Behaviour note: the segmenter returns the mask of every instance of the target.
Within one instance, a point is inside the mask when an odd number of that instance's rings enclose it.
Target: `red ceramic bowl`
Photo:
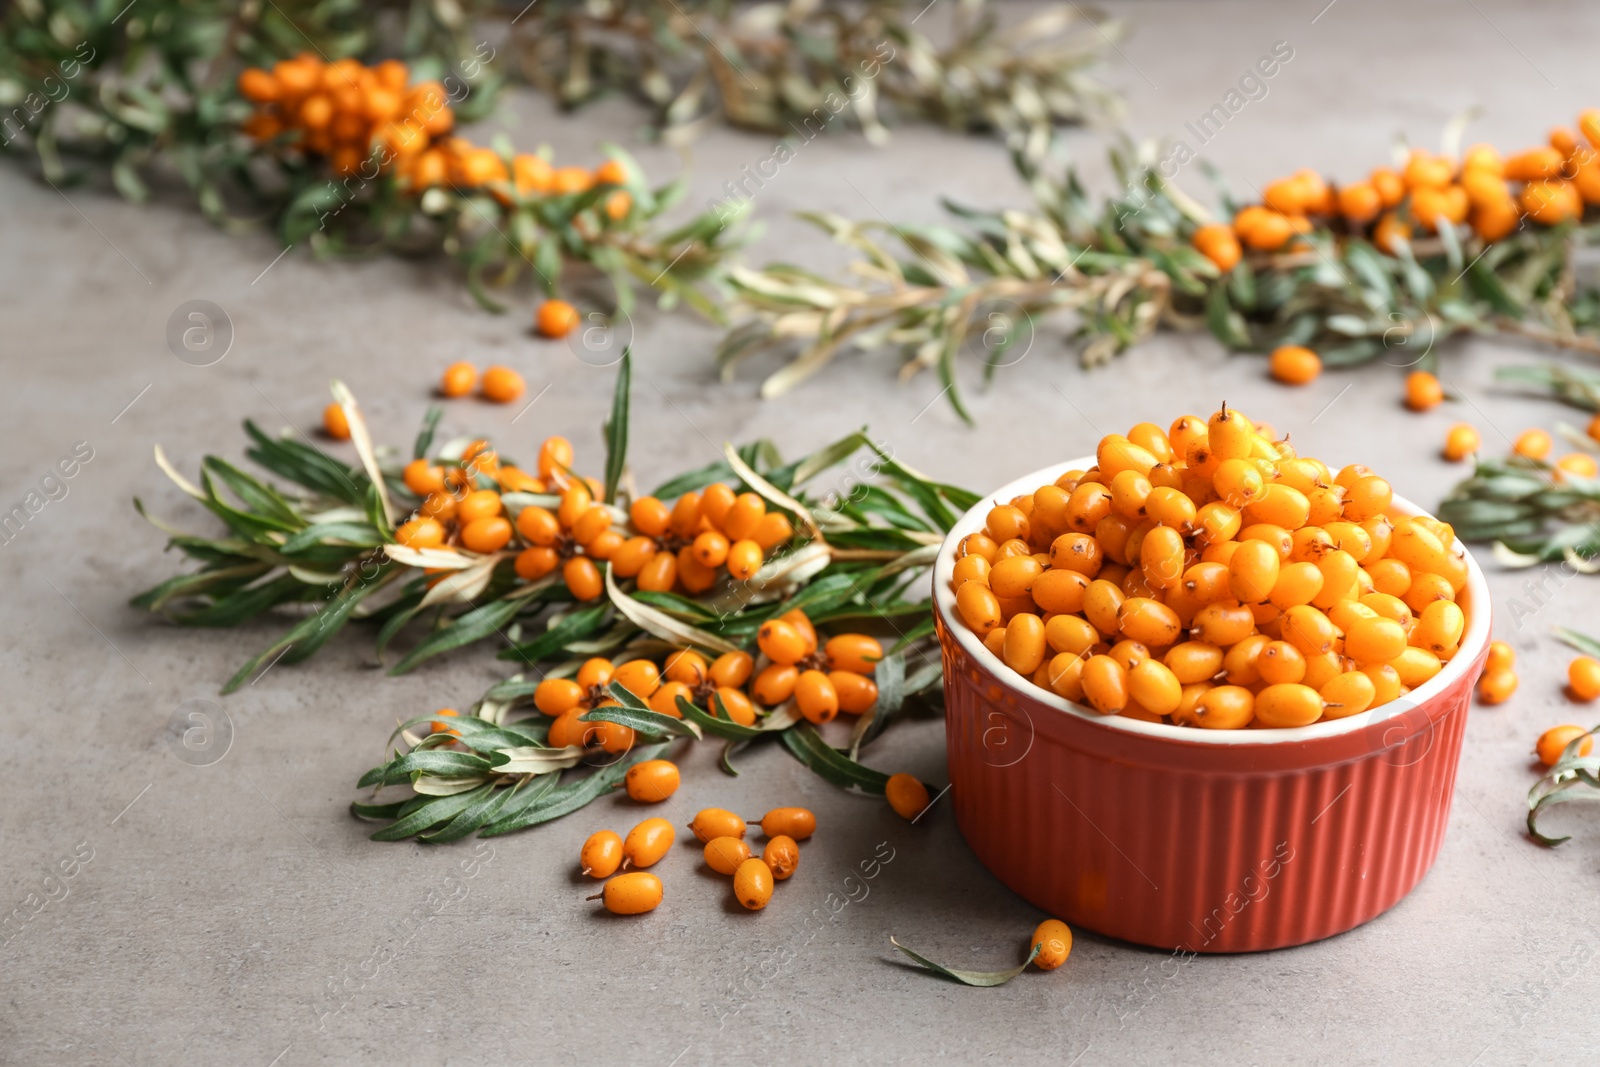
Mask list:
[[[1491,603],[1482,573],[1468,556],[1469,580],[1459,599],[1469,623],[1458,654],[1428,683],[1369,713],[1301,728],[1216,731],[1107,717],[1041,689],[1006,666],[958,618],[950,582],[958,540],[983,528],[988,507],[1094,463],[1090,457],[1039,471],[1000,489],[961,518],[944,543],[934,573],[935,614],[943,653],[951,791],[959,827],[982,862],[1006,885],[1053,916],[1112,937],[1184,952],[1251,952],[1306,943],[1349,930],[1391,908],[1417,884],[1435,860],[1447,823],[1471,690],[1487,656]],[[1420,510],[1396,497],[1391,512],[1416,515]]]

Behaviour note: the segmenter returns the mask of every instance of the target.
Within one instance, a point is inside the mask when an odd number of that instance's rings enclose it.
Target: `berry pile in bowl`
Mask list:
[[[1164,430],[1149,422],[1101,439],[1091,467],[1074,470],[989,508],[983,529],[958,540],[950,579],[957,617],[993,654],[1034,686],[1104,714],[1187,729],[1237,730],[1304,727],[1377,709],[1432,680],[1458,652],[1469,621],[1459,598],[1470,572],[1448,524],[1396,507],[1390,484],[1364,465],[1331,468],[1225,405],[1208,419],[1185,414]]]

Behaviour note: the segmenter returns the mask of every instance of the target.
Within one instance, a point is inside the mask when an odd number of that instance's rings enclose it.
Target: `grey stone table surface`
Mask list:
[[[0,500],[8,510],[76,448],[93,455],[0,553],[5,772],[0,778],[0,904],[32,915],[0,949],[0,1062],[21,1064],[618,1062],[646,1064],[813,1062],[1533,1063],[1600,1047],[1595,953],[1600,826],[1574,813],[1575,842],[1544,851],[1521,836],[1532,739],[1548,724],[1592,718],[1561,695],[1567,652],[1547,635],[1550,624],[1596,627],[1596,577],[1525,592],[1528,575],[1490,570],[1501,635],[1518,649],[1523,688],[1508,706],[1472,709],[1450,826],[1435,868],[1404,902],[1363,929],[1294,950],[1162,966],[1168,955],[1080,933],[1068,966],[985,991],[943,984],[896,961],[890,934],[958,966],[1003,967],[1041,916],[977,864],[943,804],[913,828],[876,802],[835,792],[777,749],[751,755],[737,780],[717,772],[710,751],[691,756],[676,807],[809,805],[822,823],[798,875],[763,915],[742,914],[686,847],[665,862],[669,904],[642,921],[612,921],[586,902],[572,863],[586,833],[636,818],[622,799],[519,836],[439,848],[375,844],[345,809],[395,719],[474,698],[506,667],[482,647],[392,679],[377,670],[365,635],[342,635],[310,664],[280,667],[226,699],[217,688],[281,623],[224,631],[181,631],[140,616],[126,600],[179,563],[131,504],[189,525],[204,521],[152,463],[156,442],[187,472],[208,452],[238,456],[241,420],[309,428],[335,375],[356,389],[382,439],[409,440],[439,369],[453,359],[514,364],[543,395],[526,414],[460,400],[446,410],[448,431],[485,430],[517,452],[558,431],[595,463],[612,376],[527,333],[531,298],[502,318],[476,310],[448,265],[399,262],[321,263],[261,236],[226,237],[182,206],[135,207],[85,189],[62,193],[1,168]],[[1380,364],[1289,391],[1266,382],[1259,357],[1229,355],[1206,337],[1164,335],[1098,372],[1079,369],[1058,326],[1043,325],[1030,354],[983,391],[965,366],[978,428],[961,425],[928,375],[896,385],[894,357],[849,358],[776,404],[755,397],[756,367],[721,385],[708,364],[715,331],[682,315],[637,314],[636,469],[644,482],[708,461],[721,442],[767,434],[793,454],[866,423],[907,462],[954,482],[984,488],[1089,448],[1098,433],[1227,401],[1274,422],[1313,455],[1378,466],[1407,497],[1435,503],[1462,472],[1435,457],[1446,426],[1466,417],[1498,451],[1517,430],[1566,417],[1552,406],[1495,389],[1493,368],[1541,354],[1492,340],[1449,346],[1443,377],[1461,399],[1418,417],[1397,408],[1402,369]],[[1484,108],[1472,135],[1517,147],[1600,99],[1592,51],[1600,10],[1580,3],[1297,1],[1293,3],[1124,3],[1135,32],[1110,58],[1136,133],[1177,138],[1280,40],[1294,56],[1199,152],[1244,186],[1308,165],[1350,179],[1383,157],[1397,132],[1430,146],[1458,111]],[[750,256],[835,265],[839,255],[787,216],[801,206],[909,220],[936,219],[939,193],[976,205],[1018,201],[1020,190],[997,143],[906,127],[881,151],[849,132],[809,143],[755,198],[769,230]],[[590,163],[601,140],[620,139],[661,175],[680,161],[638,137],[643,116],[623,101],[566,116],[520,94],[486,125]],[[226,359],[203,369],[175,360],[164,339],[171,311],[200,297],[225,308],[237,335]],[[227,756],[205,767],[181,763],[168,743],[168,718],[192,699],[217,700],[232,727]],[[773,149],[769,139],[718,130],[691,148],[696,203]],[[923,720],[888,733],[872,760],[943,781],[942,724]],[[896,858],[819,933],[802,924],[883,841]],[[1091,181],[1104,183],[1104,131],[1071,133]],[[1534,611],[1512,623],[1513,598]],[[1206,191],[1195,165],[1181,180]]]

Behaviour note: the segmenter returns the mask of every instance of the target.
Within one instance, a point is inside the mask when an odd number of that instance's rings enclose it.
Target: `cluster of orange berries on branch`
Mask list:
[[[391,172],[414,192],[445,184],[464,189],[487,188],[504,204],[514,199],[585,193],[598,186],[623,186],[628,178],[622,164],[610,159],[593,170],[577,166],[555,167],[541,155],[521,152],[507,159],[493,149],[450,135],[455,119],[444,85],[432,80],[411,85],[407,64],[390,59],[370,67],[348,57],[329,63],[309,52],[265,68],[246,68],[238,78],[239,93],[257,106],[241,127],[246,134],[262,142],[285,138],[309,154],[327,158],[336,176],[358,175],[377,152],[377,172]],[[625,219],[633,207],[630,195],[620,187],[603,200],[603,211],[612,222]]]
[[[1393,514],[1390,484],[1359,463],[1334,471],[1225,406],[1209,419],[1181,416],[1165,431],[1149,422],[1101,439],[1092,469],[1068,471],[1051,484],[992,507],[984,530],[960,541],[952,579],[958,615],[1006,665],[1042,688],[1106,714],[1205,728],[1294,727],[1357,714],[1382,705],[1431,679],[1457,651],[1468,620],[1456,597],[1467,581],[1468,566],[1449,525],[1430,517]]]
[[[618,704],[607,688],[615,682],[644,702],[658,714],[681,719],[680,699],[708,714],[745,726],[754,726],[760,716],[792,700],[797,714],[815,725],[830,721],[841,712],[857,716],[871,710],[879,697],[873,669],[883,653],[879,641],[865,634],[846,633],[827,638],[819,649],[817,635],[802,611],[795,609],[764,625],[759,657],[743,651],[728,651],[710,660],[691,648],[674,651],[661,660],[634,658],[618,663],[600,656],[583,661],[573,677],[546,677],[536,686],[533,697],[535,709],[552,718],[548,741],[553,747],[596,746],[613,753],[626,751],[634,744],[634,731],[621,724],[582,720],[591,709]]]
[[[417,513],[397,529],[396,542],[409,548],[459,548],[487,554],[518,546],[513,567],[521,579],[534,582],[558,571],[576,600],[597,600],[605,590],[600,564],[609,564],[616,578],[634,581],[639,590],[661,593],[679,591],[694,595],[708,591],[725,575],[739,582],[754,577],[769,553],[792,540],[795,528],[784,513],[769,510],[758,493],[738,493],[721,482],[681,496],[670,505],[653,496],[638,497],[626,511],[601,502],[602,486],[594,479],[572,474],[573,446],[563,437],[551,437],[540,446],[536,474],[502,462],[487,441],[474,441],[456,464],[444,465],[425,459],[414,460],[403,469],[404,485],[422,501]],[[556,506],[527,505],[508,515],[502,493],[555,494]]]
[[[769,840],[759,857],[745,840],[747,820],[725,809],[710,808],[699,811],[688,827],[704,845],[703,855],[708,868],[721,875],[732,876],[735,899],[748,910],[760,911],[769,903],[776,883],[792,877],[800,861],[799,841],[809,838],[816,830],[816,817],[807,809],[787,806],[767,812],[758,824]],[[624,839],[609,829],[591,834],[580,850],[580,870],[584,876],[608,880],[601,893],[587,899],[601,899],[606,909],[616,914],[639,914],[653,910],[662,903],[664,886],[657,875],[640,871],[618,874],[619,869],[652,867],[668,854],[676,840],[676,831],[666,819],[650,818],[635,826]]]
[[[271,69],[248,68],[238,76],[239,93],[258,107],[242,126],[245,133],[263,142],[286,136],[307,153],[328,158],[337,175],[355,175],[381,143],[394,159],[413,159],[453,128],[454,116],[443,86],[434,81],[411,85],[407,65],[391,59],[370,67],[350,58],[328,63],[308,52],[275,63]]]
[[[1193,246],[1224,272],[1234,269],[1246,248],[1262,252],[1294,250],[1297,238],[1319,227],[1370,238],[1382,251],[1395,253],[1399,241],[1411,241],[1415,234],[1436,232],[1441,221],[1468,228],[1486,243],[1501,240],[1519,228],[1525,218],[1542,225],[1554,225],[1581,217],[1586,205],[1600,203],[1600,108],[1581,113],[1578,134],[1564,126],[1552,130],[1547,144],[1504,158],[1492,145],[1472,145],[1459,161],[1415,148],[1400,169],[1379,167],[1364,180],[1336,187],[1313,170],[1302,170],[1266,185],[1261,203],[1239,209],[1231,224],[1214,223],[1201,226],[1192,237]]]

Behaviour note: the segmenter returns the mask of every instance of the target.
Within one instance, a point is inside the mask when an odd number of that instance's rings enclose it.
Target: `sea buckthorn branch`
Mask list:
[[[735,326],[717,352],[725,376],[746,356],[769,346],[800,346],[797,357],[762,383],[763,396],[778,396],[846,351],[895,347],[906,355],[901,377],[935,367],[958,413],[971,420],[956,384],[957,356],[968,350],[984,359],[986,376],[1017,358],[1012,348],[1032,340],[1037,318],[1072,311],[1084,363],[1098,364],[1143,339],[1160,326],[1207,330],[1233,349],[1315,346],[1328,366],[1357,365],[1397,351],[1412,365],[1434,366],[1437,342],[1455,333],[1507,333],[1567,350],[1597,352],[1595,295],[1577,287],[1572,250],[1594,238],[1600,216],[1600,153],[1560,130],[1551,138],[1564,144],[1503,159],[1487,145],[1469,149],[1462,162],[1418,151],[1397,171],[1380,167],[1369,180],[1336,188],[1311,171],[1268,184],[1264,203],[1238,207],[1223,197],[1232,224],[1219,222],[1167,178],[1156,146],[1119,145],[1110,155],[1122,192],[1093,199],[1070,167],[1057,174],[1044,169],[1045,152],[1023,144],[1012,155],[1035,200],[1031,210],[982,211],[946,204],[963,226],[886,226],[815,214],[802,216],[859,253],[850,281],[836,281],[786,265],[729,271]],[[1585,113],[1579,125],[1600,140],[1600,112]],[[894,254],[878,235],[889,229],[907,254]]]
[[[423,0],[388,5],[297,0],[245,5],[232,0],[143,0],[131,7],[70,1],[9,5],[0,26],[0,84],[20,105],[5,112],[0,144],[16,155],[30,151],[44,176],[56,185],[83,177],[82,163],[105,174],[123,196],[140,201],[148,196],[147,176],[153,168],[182,176],[209,217],[231,225],[238,197],[262,193],[252,166],[257,154],[234,130],[249,110],[236,94],[231,78],[241,64],[264,64],[306,48],[335,60],[383,48],[376,25],[382,7],[403,9],[408,29],[405,52],[426,76],[466,78],[476,92],[465,118],[485,113],[499,80],[487,66],[466,77],[460,68],[476,54],[463,23],[440,18],[438,6]]]
[[[1440,518],[1453,524],[1459,537],[1466,542],[1493,543],[1495,560],[1508,568],[1524,568],[1547,562],[1563,561],[1578,573],[1594,573],[1600,569],[1600,479],[1575,475],[1551,462],[1515,454],[1505,459],[1478,458],[1474,474],[1457,485],[1439,507]]]
[[[688,0],[663,7],[646,0],[618,0],[601,6],[582,0],[546,0],[517,18],[512,37],[521,50],[523,76],[571,107],[608,92],[623,90],[653,105],[670,137],[690,136],[718,117],[732,125],[787,135],[823,115],[849,108],[871,141],[888,137],[877,111],[882,102],[895,117],[938,123],[954,129],[1032,129],[1118,113],[1120,101],[1090,73],[1108,47],[1123,34],[1122,24],[1077,4],[1054,5],[1002,30],[989,0],[961,4],[949,39],[939,43],[917,26],[924,5],[897,0],[795,2],[742,8],[720,0]]]
[[[1594,736],[1600,732],[1600,726],[1587,731],[1577,726],[1558,759],[1528,793],[1527,832],[1539,844],[1553,847],[1569,840],[1570,836],[1550,837],[1538,828],[1539,817],[1550,808],[1566,803],[1600,801],[1600,756],[1591,755]],[[1600,644],[1591,640],[1590,654],[1600,651]]]
[[[424,634],[390,669],[400,674],[439,654],[490,638],[507,643],[500,656],[551,673],[576,674],[584,658],[623,649],[642,654],[689,646],[716,653],[753,647],[763,626],[797,609],[822,626],[867,620],[897,632],[903,649],[931,636],[931,605],[918,586],[944,533],[975,496],[911,472],[862,432],[787,464],[767,441],[728,451],[720,462],[671,480],[656,494],[633,497],[625,471],[632,356],[623,357],[607,431],[607,482],[576,475],[570,442],[550,437],[526,469],[506,460],[485,440],[458,439],[434,446],[437,412],[430,412],[407,461],[372,445],[360,407],[343,384],[334,383],[334,409],[359,456],[354,466],[289,437],[271,437],[247,421],[248,457],[292,489],[268,483],[214,456],[204,457],[198,486],[177,472],[158,447],[156,457],[165,474],[227,526],[225,537],[194,536],[164,525],[172,546],[201,564],[135,597],[133,603],[187,625],[231,626],[285,604],[309,606],[313,612],[226,682],[229,692],[272,663],[304,660],[353,618],[375,623],[380,661],[393,638],[416,625]],[[863,451],[882,481],[855,500],[814,501],[806,484]],[[492,695],[503,711],[532,693],[511,686]]]

